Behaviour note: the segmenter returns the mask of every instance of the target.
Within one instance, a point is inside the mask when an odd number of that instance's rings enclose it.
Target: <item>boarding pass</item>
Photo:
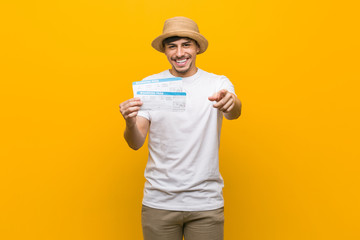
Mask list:
[[[133,82],[134,97],[138,97],[142,100],[143,104],[141,107],[141,110],[154,111],[167,111],[178,112],[185,111],[186,105],[186,94],[183,90],[182,85],[182,78],[167,78],[165,79],[144,80],[139,82]]]
[[[134,94],[139,91],[151,91],[172,92],[182,92],[183,90],[183,85],[182,78],[177,77],[175,78],[170,78],[158,79],[146,80],[135,82],[132,83]]]
[[[164,111],[169,111],[178,112],[185,111],[186,105],[186,93],[184,92],[171,92],[151,91],[140,91],[136,92],[135,97],[139,97],[142,100],[143,104],[141,107],[141,110]]]

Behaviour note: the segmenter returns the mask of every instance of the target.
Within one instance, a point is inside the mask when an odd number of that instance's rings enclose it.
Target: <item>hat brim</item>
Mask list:
[[[151,44],[153,48],[160,52],[164,53],[165,50],[163,45],[163,41],[167,38],[175,36],[184,37],[190,38],[195,40],[199,44],[200,50],[198,54],[205,52],[208,46],[208,42],[206,38],[202,35],[199,33],[191,31],[174,31],[172,32],[168,32],[159,36],[153,40],[152,44]]]

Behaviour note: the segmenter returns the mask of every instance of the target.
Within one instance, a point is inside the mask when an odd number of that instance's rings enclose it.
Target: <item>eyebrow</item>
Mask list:
[[[189,40],[187,41],[180,44],[183,44],[191,43],[191,40]],[[171,45],[178,45],[176,44],[172,42],[166,44]]]

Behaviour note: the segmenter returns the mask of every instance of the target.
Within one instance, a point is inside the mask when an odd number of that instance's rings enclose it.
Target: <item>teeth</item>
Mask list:
[[[186,59],[182,60],[178,60],[175,62],[179,63],[182,63],[186,61]]]

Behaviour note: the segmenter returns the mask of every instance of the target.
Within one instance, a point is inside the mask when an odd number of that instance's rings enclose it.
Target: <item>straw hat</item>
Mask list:
[[[174,18],[167,19],[164,24],[163,30],[163,34],[154,39],[152,43],[152,47],[161,52],[164,52],[163,41],[167,38],[175,36],[183,37],[187,37],[195,40],[199,44],[200,48],[199,54],[205,52],[208,46],[208,42],[204,36],[200,34],[197,24],[192,20],[188,18],[184,17],[172,17]]]

